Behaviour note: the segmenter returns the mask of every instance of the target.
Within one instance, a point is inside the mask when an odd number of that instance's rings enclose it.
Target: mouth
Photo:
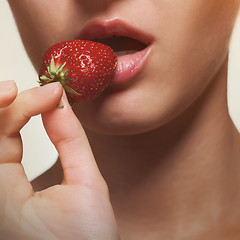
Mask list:
[[[145,44],[135,39],[129,37],[119,36],[113,36],[109,37],[106,37],[93,39],[92,41],[94,41],[102,43],[111,47],[114,51],[118,57],[135,53],[144,49],[147,47]]]
[[[89,40],[99,42],[109,46],[114,50],[118,58],[118,63],[117,68],[115,74],[111,83],[112,85],[121,84],[129,81],[141,72],[147,62],[148,57],[151,51],[151,46],[153,41],[153,37],[133,27],[118,19],[112,19],[114,20],[102,21],[95,21],[90,23],[83,29],[78,37],[83,40]]]

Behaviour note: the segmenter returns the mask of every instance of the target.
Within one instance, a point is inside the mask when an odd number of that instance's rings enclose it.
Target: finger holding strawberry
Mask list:
[[[100,239],[118,240],[119,237],[113,212],[109,199],[107,186],[98,169],[86,137],[81,125],[75,116],[68,102],[65,93],[60,102],[62,94],[62,88],[60,83],[52,83],[45,86],[27,90],[14,97],[14,93],[11,98],[13,102],[9,105],[0,109],[0,194],[0,240],[27,240],[69,239],[73,240],[78,239]],[[64,180],[62,184],[51,187],[39,192],[34,192],[32,187],[27,178],[21,164],[22,150],[22,144],[19,132],[30,117],[39,113],[43,113],[43,119],[46,129],[60,156],[64,173]],[[56,104],[59,103],[64,105],[63,109],[56,108]]]
[[[38,87],[31,89],[26,90],[17,95],[17,87],[14,81],[7,81],[5,82],[0,82],[1,91],[0,92],[0,159],[0,164],[14,161],[15,162],[20,163],[22,155],[22,144],[19,132],[24,125],[28,122],[31,117],[47,111],[56,106],[60,99],[62,95],[62,89],[61,84],[57,83],[52,84],[44,87],[45,88]]]
[[[19,131],[28,121],[31,117],[39,114],[54,108],[61,98],[63,90],[60,83],[56,83],[43,87],[38,87],[26,90],[17,95],[17,87],[14,81],[4,81],[0,83],[0,163],[0,239],[7,240],[16,239],[29,239],[23,237],[18,233],[22,231],[21,220],[22,222],[22,210],[24,207],[25,202],[33,193],[32,188],[25,174],[23,167],[21,163],[23,151],[23,145]]]

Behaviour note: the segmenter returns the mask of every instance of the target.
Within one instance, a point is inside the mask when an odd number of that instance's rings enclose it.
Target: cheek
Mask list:
[[[39,69],[39,67],[43,54],[46,50],[48,48],[55,43],[69,38],[69,36],[72,36],[75,30],[72,23],[75,22],[81,24],[82,20],[80,18],[81,14],[79,12],[76,1],[70,0],[60,0],[62,1],[52,0],[51,1],[45,0],[38,1],[32,0],[20,0],[22,1],[9,0],[9,3],[14,15],[24,46],[32,62],[36,69]],[[78,27],[76,24],[74,26]]]
[[[199,92],[199,89],[204,88],[216,73],[227,57],[228,51],[228,47],[231,34],[236,13],[236,9],[231,7],[222,5],[216,1],[211,0],[207,2],[203,1],[189,1],[187,0],[183,10],[182,3],[177,4],[169,11],[165,10],[163,18],[169,20],[160,24],[160,31],[157,39],[157,50],[159,54],[155,56],[155,62],[161,66],[161,72],[168,81],[169,86],[173,86],[179,94],[183,93],[187,95],[194,95],[196,91]],[[158,71],[159,67],[156,65],[155,71]],[[219,0],[218,2],[223,2]]]
[[[154,52],[151,62],[151,72],[149,69],[149,74],[153,73],[149,85],[153,82],[152,90],[154,86],[158,86],[163,92],[165,100],[179,102],[184,102],[188,103],[192,100],[193,96],[199,95],[204,89],[219,69],[227,57],[230,37],[238,10],[239,1],[231,0],[210,0],[206,1],[202,0],[185,0],[184,3],[180,0],[173,1],[162,1],[157,4],[160,6],[154,14],[155,18],[152,26],[152,30],[155,34],[156,40]]]

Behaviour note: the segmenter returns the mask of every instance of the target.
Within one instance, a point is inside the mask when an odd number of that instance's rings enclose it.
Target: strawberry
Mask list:
[[[92,100],[101,94],[109,84],[114,74],[117,63],[117,57],[113,50],[108,46],[101,43],[84,40],[71,40],[58,43],[50,47],[46,52],[43,58],[42,65],[39,72],[39,82],[41,86],[52,82],[60,81],[67,94],[69,99],[72,103],[84,100]]]

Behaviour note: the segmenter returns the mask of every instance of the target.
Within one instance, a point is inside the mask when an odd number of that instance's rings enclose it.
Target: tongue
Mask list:
[[[139,51],[145,48],[146,46],[146,45],[139,41],[128,37],[115,36],[111,36],[113,37],[95,39],[94,41],[100,42],[109,46],[118,54],[124,55],[133,53],[134,52]]]

